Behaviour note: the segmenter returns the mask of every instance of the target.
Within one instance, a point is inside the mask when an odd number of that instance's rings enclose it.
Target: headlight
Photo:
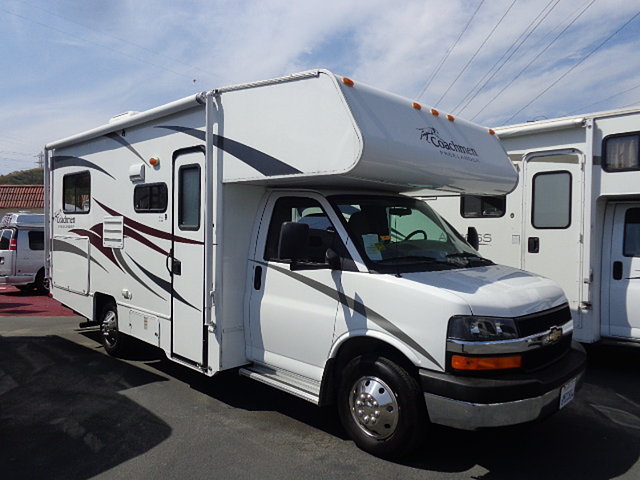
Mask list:
[[[472,316],[455,316],[450,319],[448,327],[448,338],[457,340],[468,341],[476,341],[480,342],[509,340],[518,338],[518,334],[514,319],[508,318]]]

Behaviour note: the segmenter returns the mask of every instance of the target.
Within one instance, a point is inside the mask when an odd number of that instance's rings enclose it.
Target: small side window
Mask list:
[[[166,183],[155,183],[153,184],[148,184],[136,185],[134,188],[134,210],[138,213],[161,213],[166,212],[168,200],[168,191]]]
[[[624,249],[623,247],[624,256],[629,257],[636,257],[640,256],[640,208],[631,208],[626,211],[625,215],[624,238]]]
[[[8,229],[4,229],[0,231],[0,250],[9,250],[10,242],[12,235],[12,230]]]
[[[90,210],[91,190],[90,185],[90,174],[88,171],[79,173],[65,175],[63,178],[63,209],[64,213],[88,213]]]
[[[496,218],[504,216],[506,209],[506,196],[484,196],[462,195],[461,198],[461,214],[463,218],[483,218],[487,217],[492,218]]]
[[[617,135],[606,137],[603,141],[603,161],[602,166],[605,171],[612,172],[640,170],[640,133]]]
[[[533,227],[540,229],[564,229],[569,227],[571,223],[571,174],[566,171],[559,171],[557,172],[545,172],[536,174],[533,178],[533,196],[532,223]]]
[[[40,231],[28,231],[29,246],[30,250],[44,250],[44,232]]]
[[[181,230],[198,230],[200,226],[200,206],[201,204],[200,169],[199,165],[188,165],[180,167],[178,177],[179,184],[178,207],[178,225]]]

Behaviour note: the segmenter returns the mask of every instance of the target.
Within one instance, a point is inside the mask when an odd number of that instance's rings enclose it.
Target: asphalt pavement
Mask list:
[[[80,317],[4,316],[0,318],[0,473],[3,479],[328,479],[354,478],[379,479],[583,479],[640,478],[640,348],[602,347],[589,348],[589,367],[583,387],[569,406],[545,421],[537,424],[467,433],[434,425],[426,428],[424,448],[401,463],[385,461],[362,452],[346,437],[332,408],[321,408],[230,372],[210,378],[169,361],[157,350],[140,344],[126,359],[108,357],[100,345],[96,328],[80,328]]]

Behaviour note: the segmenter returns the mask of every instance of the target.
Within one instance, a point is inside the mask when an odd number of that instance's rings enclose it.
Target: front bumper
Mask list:
[[[562,387],[576,379],[576,390],[581,386],[586,364],[586,354],[583,347],[573,341],[570,351],[558,361],[540,370],[528,373],[521,372],[490,377],[464,376],[421,370],[420,376],[430,420],[434,423],[467,430],[520,424],[544,418],[560,409],[560,398]]]

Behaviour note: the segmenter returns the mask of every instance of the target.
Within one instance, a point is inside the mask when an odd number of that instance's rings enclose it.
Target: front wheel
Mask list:
[[[389,458],[401,457],[413,451],[419,444],[421,433],[427,426],[426,409],[422,393],[418,383],[406,370],[387,358],[375,355],[363,355],[355,358],[347,364],[342,374],[342,379],[338,394],[338,408],[341,421],[350,436],[360,448],[377,456]]]
[[[126,341],[123,334],[119,331],[117,309],[115,304],[111,303],[103,308],[100,320],[101,341],[105,349],[110,355],[115,356],[119,355],[123,352]]]

